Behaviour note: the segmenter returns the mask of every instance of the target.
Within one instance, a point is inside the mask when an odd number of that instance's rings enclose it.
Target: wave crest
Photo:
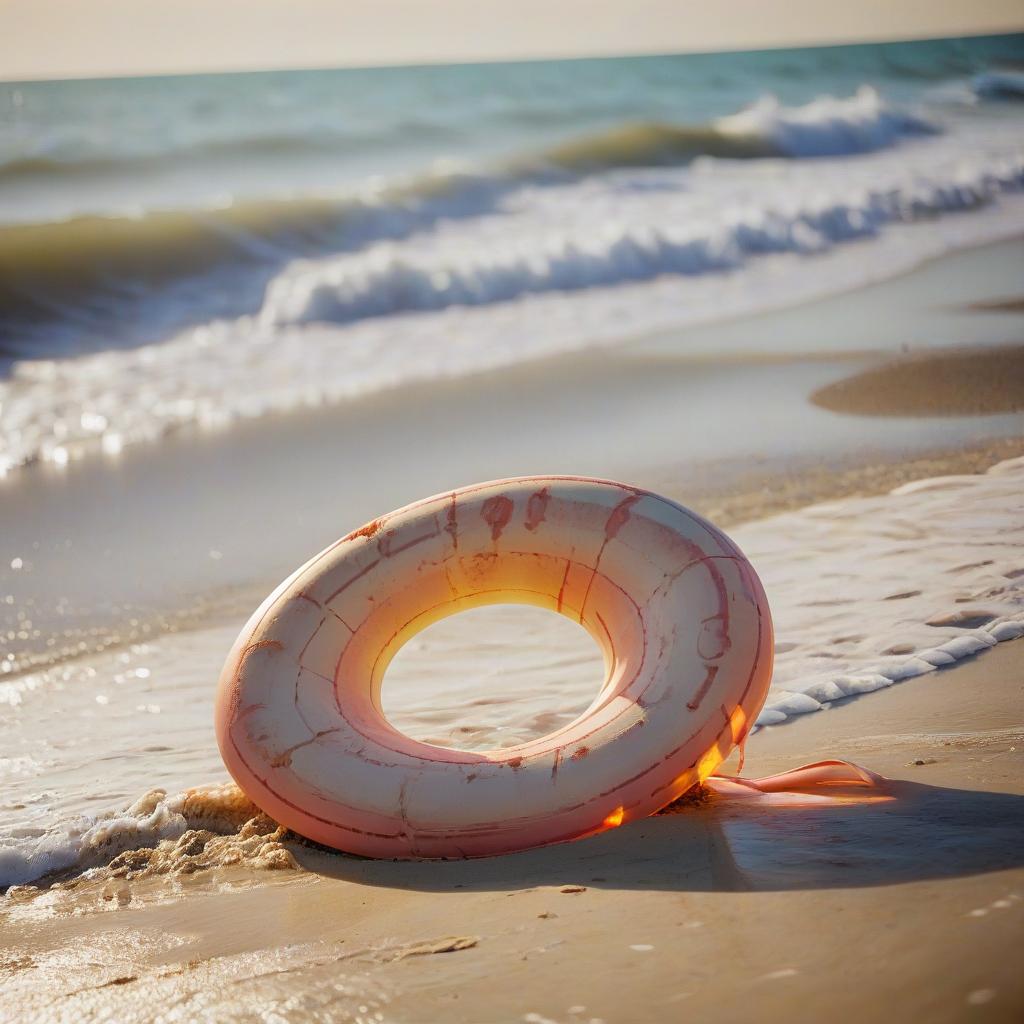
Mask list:
[[[726,136],[758,139],[775,148],[780,155],[791,157],[811,157],[851,155],[879,150],[898,143],[903,137],[939,134],[938,126],[920,116],[887,104],[876,90],[869,86],[861,86],[853,96],[846,98],[822,96],[801,107],[785,108],[773,97],[763,98],[744,111],[715,121],[715,127]]]
[[[63,320],[73,337],[70,352],[88,350],[90,335],[97,334],[107,345],[121,323],[134,328],[147,319],[155,334],[191,320],[242,314],[258,307],[265,280],[287,261],[306,255],[337,251],[388,238],[398,238],[433,224],[439,217],[465,217],[488,211],[509,183],[486,175],[438,172],[413,182],[343,199],[315,198],[243,202],[217,209],[150,211],[137,216],[84,216],[57,222],[0,226],[0,321],[0,355],[31,357],[68,354],[52,323]],[[183,300],[162,310],[168,321],[137,310],[158,288],[183,287]],[[232,280],[206,281],[203,276],[224,270]],[[134,344],[155,339],[133,337]]]
[[[1024,101],[1024,71],[1005,71],[989,71],[976,75],[971,83],[972,90],[976,96],[986,99],[1009,100]]]
[[[904,137],[937,134],[941,129],[923,118],[887,104],[875,89],[864,85],[850,98],[821,96],[802,106],[784,107],[776,97],[763,97],[743,111],[717,119],[706,125],[684,126],[656,123],[629,123],[592,137],[554,147],[542,156],[550,165],[574,171],[673,164],[704,156],[737,159],[776,157],[797,158],[850,155],[874,151],[896,144]]]

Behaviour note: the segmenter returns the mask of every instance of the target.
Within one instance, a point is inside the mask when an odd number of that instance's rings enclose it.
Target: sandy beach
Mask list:
[[[748,745],[747,774],[768,774],[827,756],[848,757],[893,779],[890,802],[790,809],[737,806],[716,798],[585,841],[484,861],[416,864],[363,861],[290,844],[300,868],[269,872],[227,867],[132,881],[102,877],[42,896],[24,892],[9,897],[3,908],[5,1019],[243,1020],[277,1011],[291,1018],[372,1021],[657,1021],[692,1013],[727,1020],[748,1019],[752,1007],[767,1021],[815,1021],[826,1013],[849,1019],[1016,1021],[1024,1004],[1024,986],[1010,952],[1024,938],[1024,866],[1019,840],[1024,821],[1024,643],[1011,642],[973,661],[757,734]]]
[[[1000,70],[1015,40],[860,47],[707,57],[475,66],[56,84],[1,85],[25,149],[0,150],[0,568],[0,1022],[477,1024],[652,1024],[663,1021],[1020,1021],[1024,1010],[1017,950],[1024,945],[1024,369],[1024,170],[1016,73]],[[745,751],[745,779],[839,757],[881,775],[882,784],[746,800],[702,787],[656,815],[578,841],[473,861],[372,861],[318,846],[263,815],[229,778],[213,731],[215,683],[240,628],[270,591],[317,552],[395,508],[480,481],[549,473],[615,479],[660,493],[724,527],[762,580],[775,628],[774,676]],[[498,752],[564,728],[594,701],[606,668],[593,638],[567,617],[505,604],[450,617],[413,636],[386,671],[380,703],[395,729],[436,747]]]

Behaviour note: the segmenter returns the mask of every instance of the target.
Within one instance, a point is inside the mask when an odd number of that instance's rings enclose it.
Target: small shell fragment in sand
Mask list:
[[[996,994],[992,989],[983,988],[972,991],[967,997],[967,1003],[970,1005],[983,1005],[992,1001]]]
[[[793,968],[785,968],[767,973],[755,980],[764,981],[779,980],[795,976],[800,972]]]
[[[436,954],[462,950],[475,947],[479,941],[479,937],[473,936],[450,936],[420,943],[404,948],[395,959],[403,959],[413,956]]]

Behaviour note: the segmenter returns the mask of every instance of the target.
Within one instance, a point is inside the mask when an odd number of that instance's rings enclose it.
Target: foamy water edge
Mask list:
[[[829,615],[814,587],[828,571],[841,578],[844,559],[860,565],[871,560],[862,527],[876,520],[877,573],[849,579],[853,594],[849,611],[836,612],[835,632],[851,622],[875,622],[874,656],[851,654],[854,671],[815,672],[808,668],[832,626],[827,623],[807,662],[795,650],[784,650],[778,655],[776,678],[756,725],[769,726],[935,671],[1024,635],[1024,498],[1024,461],[1023,457],[999,462],[984,474],[926,479],[902,486],[882,497],[825,503],[737,528],[732,535],[753,560],[771,596],[780,639],[801,636],[808,623]],[[27,884],[58,872],[98,869],[126,851],[159,848],[154,870],[164,873],[242,862],[258,867],[292,867],[272,823],[250,824],[259,812],[231,783],[205,786],[170,795],[162,790],[151,790],[125,810],[87,816],[48,829],[44,834],[0,837],[0,887]],[[962,534],[963,522],[986,520],[998,536],[1011,538],[1002,548],[988,551],[995,559],[961,564],[976,547],[992,547],[983,528],[957,548],[950,540]],[[947,591],[922,592],[923,603],[910,615],[894,610],[914,601],[908,564],[919,567],[917,582],[943,580]],[[227,838],[197,858],[207,841],[186,838],[197,829]],[[907,553],[887,558],[884,546],[895,537]],[[933,646],[919,641],[938,628],[949,637]],[[902,581],[907,594],[885,595],[888,580]],[[904,656],[879,649],[885,644],[898,651],[895,637],[914,650]],[[799,539],[804,538],[812,557],[801,566]],[[928,607],[954,610],[922,622]],[[942,550],[925,564],[924,554],[935,540]],[[138,870],[150,870],[150,859],[141,856],[133,860]],[[981,626],[957,626],[981,616],[989,619]],[[922,523],[937,524],[931,534],[914,530]],[[865,579],[874,589],[863,591]],[[840,585],[826,581],[829,590]]]

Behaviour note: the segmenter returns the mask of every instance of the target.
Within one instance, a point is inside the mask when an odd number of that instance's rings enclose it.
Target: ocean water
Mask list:
[[[132,442],[153,442],[182,427],[213,429],[277,411],[342,401],[412,379],[448,377],[795,301],[900,272],[929,256],[1020,232],[1024,220],[1024,35],[1003,37],[714,55],[0,85],[0,474],[40,460],[61,465],[94,451],[115,455]],[[863,255],[852,261],[837,256],[852,246]]]

